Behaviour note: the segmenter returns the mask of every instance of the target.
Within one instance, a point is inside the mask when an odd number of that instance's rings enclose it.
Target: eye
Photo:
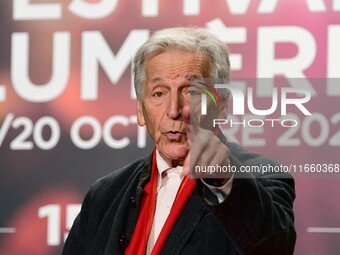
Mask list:
[[[190,89],[188,92],[189,96],[192,96],[190,97],[195,96],[199,96],[201,94],[200,91],[199,91],[196,89]]]
[[[155,97],[159,97],[158,98],[163,96],[165,94],[162,92],[156,92],[152,95]]]

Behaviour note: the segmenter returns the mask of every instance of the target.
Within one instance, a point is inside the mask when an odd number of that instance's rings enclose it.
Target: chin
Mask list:
[[[172,160],[184,160],[186,157],[188,153],[188,147],[187,143],[182,144],[176,143],[172,143],[170,144],[166,144],[168,145],[158,147],[158,149],[162,155],[163,155],[169,159]]]

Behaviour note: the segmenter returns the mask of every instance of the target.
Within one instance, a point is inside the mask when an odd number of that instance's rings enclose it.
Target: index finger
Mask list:
[[[186,130],[187,136],[191,139],[193,138],[189,135],[196,136],[198,133],[199,127],[196,119],[193,113],[194,112],[191,112],[190,108],[187,104],[186,106],[184,106],[182,112],[184,119],[184,121],[186,126]]]

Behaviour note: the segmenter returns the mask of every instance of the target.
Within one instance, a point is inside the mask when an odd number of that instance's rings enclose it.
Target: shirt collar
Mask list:
[[[157,188],[157,192],[160,188],[160,186],[162,182],[162,173],[171,168],[168,164],[162,157],[157,149],[156,150],[156,162],[158,171]],[[183,168],[182,166],[178,166],[173,169],[176,169],[181,179],[183,178]]]

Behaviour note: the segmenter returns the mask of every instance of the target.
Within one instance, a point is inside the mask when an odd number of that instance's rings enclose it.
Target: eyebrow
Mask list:
[[[200,80],[203,78],[197,75],[192,75],[190,76],[186,76],[185,79],[186,77],[189,81]]]
[[[203,78],[197,75],[191,75],[189,76],[190,75],[184,77],[188,80],[188,81],[193,82],[196,80],[200,80],[201,81],[202,79]],[[156,83],[163,83],[164,81],[164,79],[160,77],[156,77],[151,80],[151,81],[153,84]]]

